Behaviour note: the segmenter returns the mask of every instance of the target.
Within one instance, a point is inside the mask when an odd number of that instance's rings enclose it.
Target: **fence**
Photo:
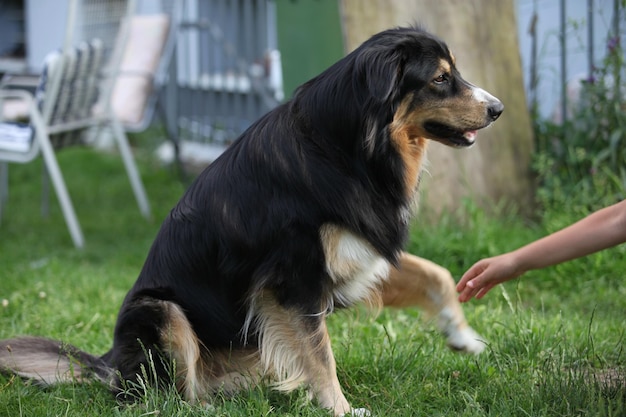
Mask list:
[[[603,58],[609,45],[624,47],[618,42],[626,26],[624,22],[624,0],[517,0],[520,45],[527,82],[526,90],[530,108],[540,117],[551,118],[558,123],[567,118],[573,101],[577,100],[581,81],[593,79],[596,67]]]
[[[275,3],[270,0],[182,0],[177,44],[175,100],[178,104],[176,117],[180,138],[188,141],[210,143],[220,146],[225,146],[240,134],[254,121],[283,100],[281,63],[277,45]]]

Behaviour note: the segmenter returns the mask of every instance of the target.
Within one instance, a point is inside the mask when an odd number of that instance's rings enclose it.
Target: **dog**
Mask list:
[[[464,80],[456,68],[455,59],[444,42],[419,27],[402,27],[378,33],[322,73],[299,87],[291,99],[260,118],[199,175],[163,222],[135,284],[124,299],[114,331],[113,348],[100,358],[63,343],[43,338],[23,337],[0,341],[0,368],[45,383],[94,379],[102,380],[121,396],[130,396],[126,381],[174,384],[187,402],[206,401],[217,392],[232,394],[270,378],[275,388],[288,392],[304,385],[319,405],[337,415],[367,413],[350,406],[341,389],[325,318],[335,310],[363,302],[374,308],[417,306],[429,313],[453,349],[478,354],[485,344],[467,323],[456,297],[453,278],[444,267],[404,252],[429,139],[458,149],[475,143],[477,130],[487,127],[499,117],[504,107],[497,98]],[[167,364],[175,363],[175,374]]]

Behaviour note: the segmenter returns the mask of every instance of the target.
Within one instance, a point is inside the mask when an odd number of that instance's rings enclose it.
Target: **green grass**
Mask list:
[[[369,408],[375,416],[626,416],[626,278],[626,248],[619,247],[580,260],[528,274],[522,279],[494,289],[484,300],[471,302],[464,307],[470,323],[490,342],[485,353],[477,357],[459,355],[445,349],[443,338],[412,309],[385,311],[374,319],[362,310],[340,312],[330,317],[329,324],[342,385],[353,406]],[[25,334],[58,338],[99,355],[109,350],[117,309],[136,277],[160,222],[184,190],[176,175],[141,156],[141,170],[154,211],[154,220],[148,223],[140,215],[118,157],[70,148],[58,155],[88,243],[83,251],[74,250],[56,201],[52,197],[50,217],[40,216],[40,163],[11,166],[10,198],[0,226],[0,300],[8,300],[0,308],[0,339]],[[326,416],[330,414],[308,404],[304,390],[286,396],[261,386],[232,399],[217,397],[209,408],[184,404],[175,393],[151,390],[134,405],[120,405],[100,384],[39,387],[10,376],[0,376],[0,416],[244,416]],[[410,246],[411,251],[448,267],[457,278],[477,259],[512,249],[576,219],[574,212],[546,213],[551,221],[528,225],[513,214],[501,213],[498,217],[485,214],[469,202],[462,209],[466,220],[459,222],[455,213],[444,217],[435,225],[415,223]]]

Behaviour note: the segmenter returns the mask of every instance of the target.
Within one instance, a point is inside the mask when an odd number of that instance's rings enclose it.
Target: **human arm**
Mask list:
[[[469,269],[462,277],[457,286],[460,301],[464,302],[469,300],[473,297],[480,299],[492,288],[498,284],[516,278],[530,270],[539,269],[574,259],[626,242],[626,200],[599,210],[565,228],[513,251],[497,256],[480,260]]]

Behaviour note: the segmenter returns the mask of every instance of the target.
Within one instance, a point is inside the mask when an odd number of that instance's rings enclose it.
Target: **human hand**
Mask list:
[[[496,285],[515,278],[521,275],[524,271],[519,271],[516,262],[511,254],[505,254],[494,257],[482,259],[476,263],[463,275],[456,288],[459,293],[459,301],[464,302],[469,301],[472,297],[481,298]]]

